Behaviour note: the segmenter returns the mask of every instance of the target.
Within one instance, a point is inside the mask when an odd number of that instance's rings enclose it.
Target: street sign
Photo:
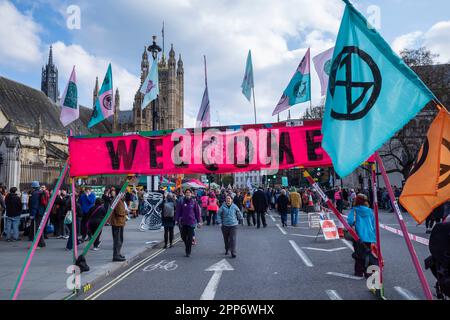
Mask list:
[[[320,223],[321,219],[321,217],[320,213],[309,213],[308,216],[309,228],[314,229],[320,228],[321,227]]]
[[[322,229],[325,240],[338,240],[339,238],[339,236],[337,228],[333,220],[324,220],[319,222],[320,224],[321,229]]]

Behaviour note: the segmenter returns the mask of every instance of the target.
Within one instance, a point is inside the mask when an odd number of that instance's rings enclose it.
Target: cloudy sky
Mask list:
[[[252,50],[254,69],[258,122],[272,122],[276,120],[271,114],[290,78],[309,46],[313,56],[333,46],[344,8],[342,0],[88,0],[0,0],[0,75],[39,89],[41,68],[47,60],[50,45],[54,46],[54,58],[60,73],[59,80],[60,91],[63,91],[73,65],[77,68],[81,104],[91,106],[95,77],[103,78],[109,61],[113,63],[114,83],[121,93],[121,110],[131,110],[134,96],[139,86],[141,56],[145,46],[150,44],[152,35],[157,35],[160,43],[162,24],[165,20],[166,49],[167,53],[172,42],[177,56],[181,53],[185,68],[185,127],[192,127],[200,105],[204,88],[203,69],[203,54],[208,58],[208,76],[213,125],[253,123],[253,107],[240,92],[248,49]],[[398,53],[403,48],[427,47],[440,55],[439,63],[450,63],[450,2],[446,0],[352,0],[357,8],[380,28],[380,32]],[[80,29],[67,28],[67,20],[72,21],[68,8],[73,4],[80,8]],[[313,70],[313,101],[318,104],[321,100],[318,77]],[[292,117],[298,117],[305,109],[309,103],[292,107]],[[286,111],[280,117],[287,118]]]

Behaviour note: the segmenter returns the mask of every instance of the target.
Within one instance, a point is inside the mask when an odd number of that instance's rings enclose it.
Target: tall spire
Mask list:
[[[93,93],[93,105],[95,108],[95,104],[98,97],[99,90],[99,86],[98,77],[96,77],[96,81]]]
[[[175,56],[175,52],[173,46],[173,44],[171,44],[171,49],[169,53],[169,59],[168,61],[169,67],[175,67],[176,63]]]
[[[53,59],[52,44],[50,47],[49,58],[48,62],[49,66],[52,66],[53,64]]]
[[[52,46],[50,46],[48,62],[46,66],[42,68],[41,87],[41,91],[45,93],[55,104],[58,100],[59,95],[58,84],[58,70],[54,64],[53,59],[53,53]]]

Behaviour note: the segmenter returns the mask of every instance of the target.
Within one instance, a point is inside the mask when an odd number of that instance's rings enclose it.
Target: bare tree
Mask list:
[[[400,52],[401,57],[408,66],[412,67],[417,66],[432,65],[436,63],[436,59],[440,56],[437,54],[433,53],[425,47],[423,47],[416,49],[405,49]]]

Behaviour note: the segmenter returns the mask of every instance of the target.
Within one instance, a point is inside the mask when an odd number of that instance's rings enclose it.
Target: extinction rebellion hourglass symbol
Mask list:
[[[344,47],[333,63],[330,76],[330,93],[333,98],[337,87],[345,87],[346,103],[346,113],[341,113],[331,109],[331,117],[338,120],[357,120],[363,118],[372,108],[375,104],[380,94],[382,85],[382,77],[379,69],[372,57],[364,51],[354,46],[347,46],[349,47]],[[363,82],[353,78],[352,59],[355,55],[357,59],[362,60],[370,69],[373,76],[373,82]],[[345,79],[341,80],[337,80],[337,72],[345,65]],[[362,92],[356,100],[353,100],[353,88],[362,89]],[[371,89],[373,89],[365,105],[361,109],[360,106]],[[356,109],[360,110],[355,112]]]

